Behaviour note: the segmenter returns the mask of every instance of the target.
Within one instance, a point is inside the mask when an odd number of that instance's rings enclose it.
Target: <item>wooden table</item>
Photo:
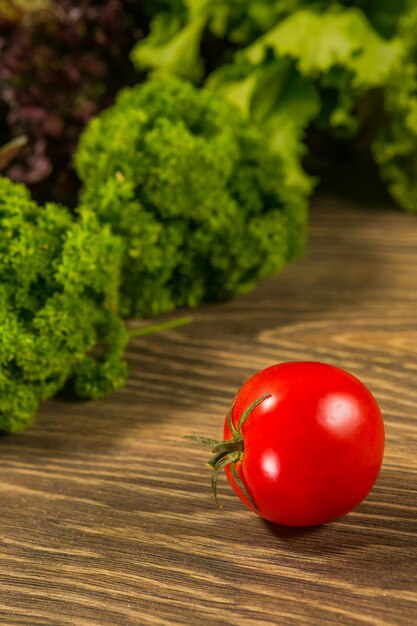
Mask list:
[[[224,304],[203,306],[195,312],[194,323],[186,328],[136,340],[128,347],[131,375],[124,390],[96,403],[46,402],[34,427],[21,434],[0,439],[0,625],[110,625],[259,626],[337,625],[410,626],[417,623],[416,586],[417,264],[417,219],[363,196],[360,202],[323,191],[312,210],[309,249],[305,257],[279,275],[264,282],[252,294]],[[275,362],[300,359],[321,360],[345,367],[369,385],[379,401],[385,418],[387,437],[386,457],[380,478],[370,496],[355,512],[327,526],[298,530],[269,525],[244,508],[223,479],[218,487],[225,509],[217,510],[211,500],[205,450],[180,438],[190,432],[216,437],[221,433],[224,413],[241,381],[256,371]]]

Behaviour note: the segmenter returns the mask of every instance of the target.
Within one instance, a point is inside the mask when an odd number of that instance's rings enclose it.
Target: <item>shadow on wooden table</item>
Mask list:
[[[388,466],[383,468],[375,487],[364,501],[350,513],[326,525],[302,528],[295,528],[277,525],[263,520],[263,523],[269,534],[280,545],[284,544],[294,550],[306,554],[314,554],[331,555],[337,553],[361,550],[365,547],[370,550],[386,551],[389,544],[390,549],[398,548],[413,550],[417,528],[417,520],[412,510],[413,500],[412,495],[416,477],[412,471],[399,470]],[[334,533],[339,534],[339,541],[334,539]],[[329,535],[333,537],[329,542]]]

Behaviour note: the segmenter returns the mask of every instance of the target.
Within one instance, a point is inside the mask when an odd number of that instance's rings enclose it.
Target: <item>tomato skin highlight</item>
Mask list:
[[[235,464],[237,473],[256,505],[257,511],[243,493],[232,474],[230,464],[225,467],[226,476],[234,491],[245,504],[265,519],[279,524],[293,526],[310,526],[329,522],[349,512],[363,500],[374,485],[381,467],[384,449],[384,425],[378,404],[367,387],[355,377],[342,369],[318,362],[291,362],[275,365],[259,372],[245,382],[236,396],[231,415],[235,428],[243,412],[251,403],[265,394],[271,394],[253,410],[242,426],[244,446],[243,458]],[[224,440],[232,439],[226,418],[224,426]]]

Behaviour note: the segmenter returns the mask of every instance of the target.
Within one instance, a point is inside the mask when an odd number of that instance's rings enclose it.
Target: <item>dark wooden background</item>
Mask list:
[[[127,351],[132,372],[126,389],[96,403],[47,402],[33,427],[22,434],[0,438],[0,625],[108,625],[191,626],[332,625],[407,626],[417,623],[416,545],[417,387],[417,216],[404,215],[367,187],[342,175],[344,191],[322,190],[312,207],[309,250],[305,257],[279,275],[261,284],[253,294],[225,304],[205,306],[196,311],[193,324],[183,329],[135,340]],[[370,386],[381,406],[386,422],[387,443],[384,467],[373,492],[355,512],[327,526],[298,530],[269,525],[244,508],[222,479],[219,486],[224,510],[213,507],[204,450],[180,438],[189,432],[219,437],[225,412],[239,384],[255,371],[276,362],[296,359],[319,359],[348,369]]]

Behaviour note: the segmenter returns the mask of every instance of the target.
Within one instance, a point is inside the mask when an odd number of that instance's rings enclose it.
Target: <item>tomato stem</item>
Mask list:
[[[241,433],[241,429],[244,423],[249,416],[256,407],[262,402],[269,397],[270,397],[271,394],[265,394],[253,402],[245,409],[240,418],[238,423],[237,430],[239,434]]]
[[[232,414],[234,403],[227,412],[227,422],[232,438],[228,440],[218,441],[210,438],[190,435],[184,437],[210,447],[214,456],[208,461],[207,466],[212,470],[211,481],[212,492],[216,505],[219,506],[217,495],[217,480],[220,470],[229,464],[234,480],[245,496],[255,509],[259,509],[239,476],[236,467],[236,463],[242,460],[244,453],[244,440],[241,430],[243,425],[251,413],[257,406],[272,394],[264,394],[245,409],[239,419],[237,428],[233,425]]]
[[[235,439],[224,441],[219,442],[212,448],[212,452],[232,452],[234,451],[243,452],[244,448],[243,439],[239,438],[240,439]]]

